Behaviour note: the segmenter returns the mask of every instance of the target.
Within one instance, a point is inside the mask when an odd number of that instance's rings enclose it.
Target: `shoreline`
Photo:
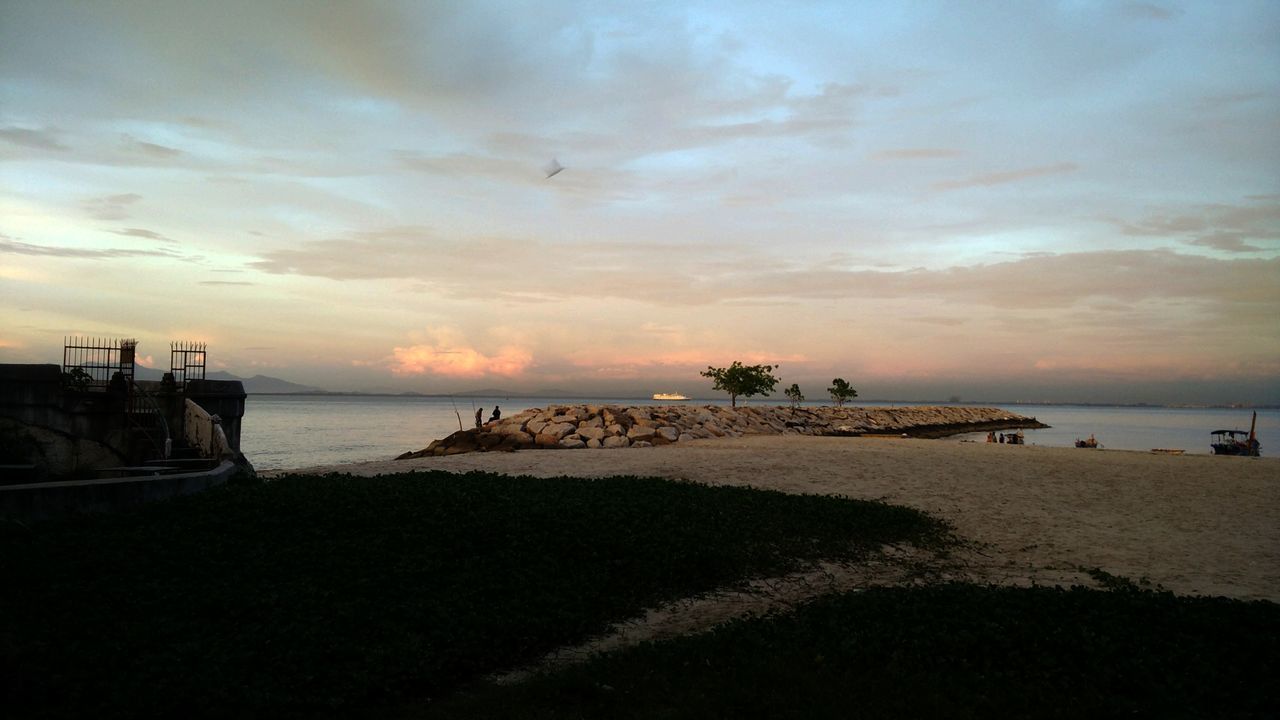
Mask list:
[[[1096,568],[1183,594],[1280,601],[1280,459],[1153,454],[1146,452],[947,442],[890,437],[852,438],[791,435],[746,435],[735,438],[698,440],[621,452],[557,452],[535,451],[471,453],[266,472],[263,477],[305,472],[337,472],[363,476],[433,470],[461,473],[476,470],[531,477],[653,476],[711,484],[744,485],[796,493],[835,494],[915,507],[951,523],[959,536],[970,542],[968,580],[1004,584],[1089,584],[1086,570]]]

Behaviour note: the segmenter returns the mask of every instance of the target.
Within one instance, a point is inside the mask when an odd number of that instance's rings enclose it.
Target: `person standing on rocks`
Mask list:
[[[475,411],[474,421],[475,419],[475,427],[478,428],[482,427],[483,408],[481,407]]]

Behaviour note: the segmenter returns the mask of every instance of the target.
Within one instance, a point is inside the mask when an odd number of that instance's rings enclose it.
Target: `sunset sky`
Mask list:
[[[698,370],[735,361],[780,364],[780,377],[816,399],[838,375],[868,398],[1280,403],[1280,2],[473,2],[0,2],[0,362],[59,362],[65,335],[136,337],[148,363],[167,368],[170,340],[207,341],[211,368],[270,375],[333,390],[452,392],[491,387],[525,390],[553,387],[586,394],[713,393]]]

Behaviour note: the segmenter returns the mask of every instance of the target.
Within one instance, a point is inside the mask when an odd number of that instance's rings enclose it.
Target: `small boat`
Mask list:
[[[656,393],[652,395],[652,400],[663,401],[686,401],[692,399],[679,393]]]
[[[1082,448],[1097,449],[1099,446],[1093,434],[1092,433],[1087,440],[1075,439],[1075,448]]]
[[[1239,430],[1217,430],[1212,432],[1211,446],[1213,454],[1220,455],[1250,456],[1255,457],[1260,456],[1260,444],[1256,437],[1256,411],[1254,411],[1250,431],[1246,432]]]

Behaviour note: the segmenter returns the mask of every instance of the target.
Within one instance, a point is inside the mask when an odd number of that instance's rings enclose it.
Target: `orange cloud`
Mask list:
[[[392,372],[399,376],[428,374],[452,377],[481,377],[487,375],[516,376],[521,374],[532,364],[532,356],[528,351],[515,347],[501,348],[496,355],[486,355],[470,347],[445,343],[416,345],[403,348],[393,348]]]

